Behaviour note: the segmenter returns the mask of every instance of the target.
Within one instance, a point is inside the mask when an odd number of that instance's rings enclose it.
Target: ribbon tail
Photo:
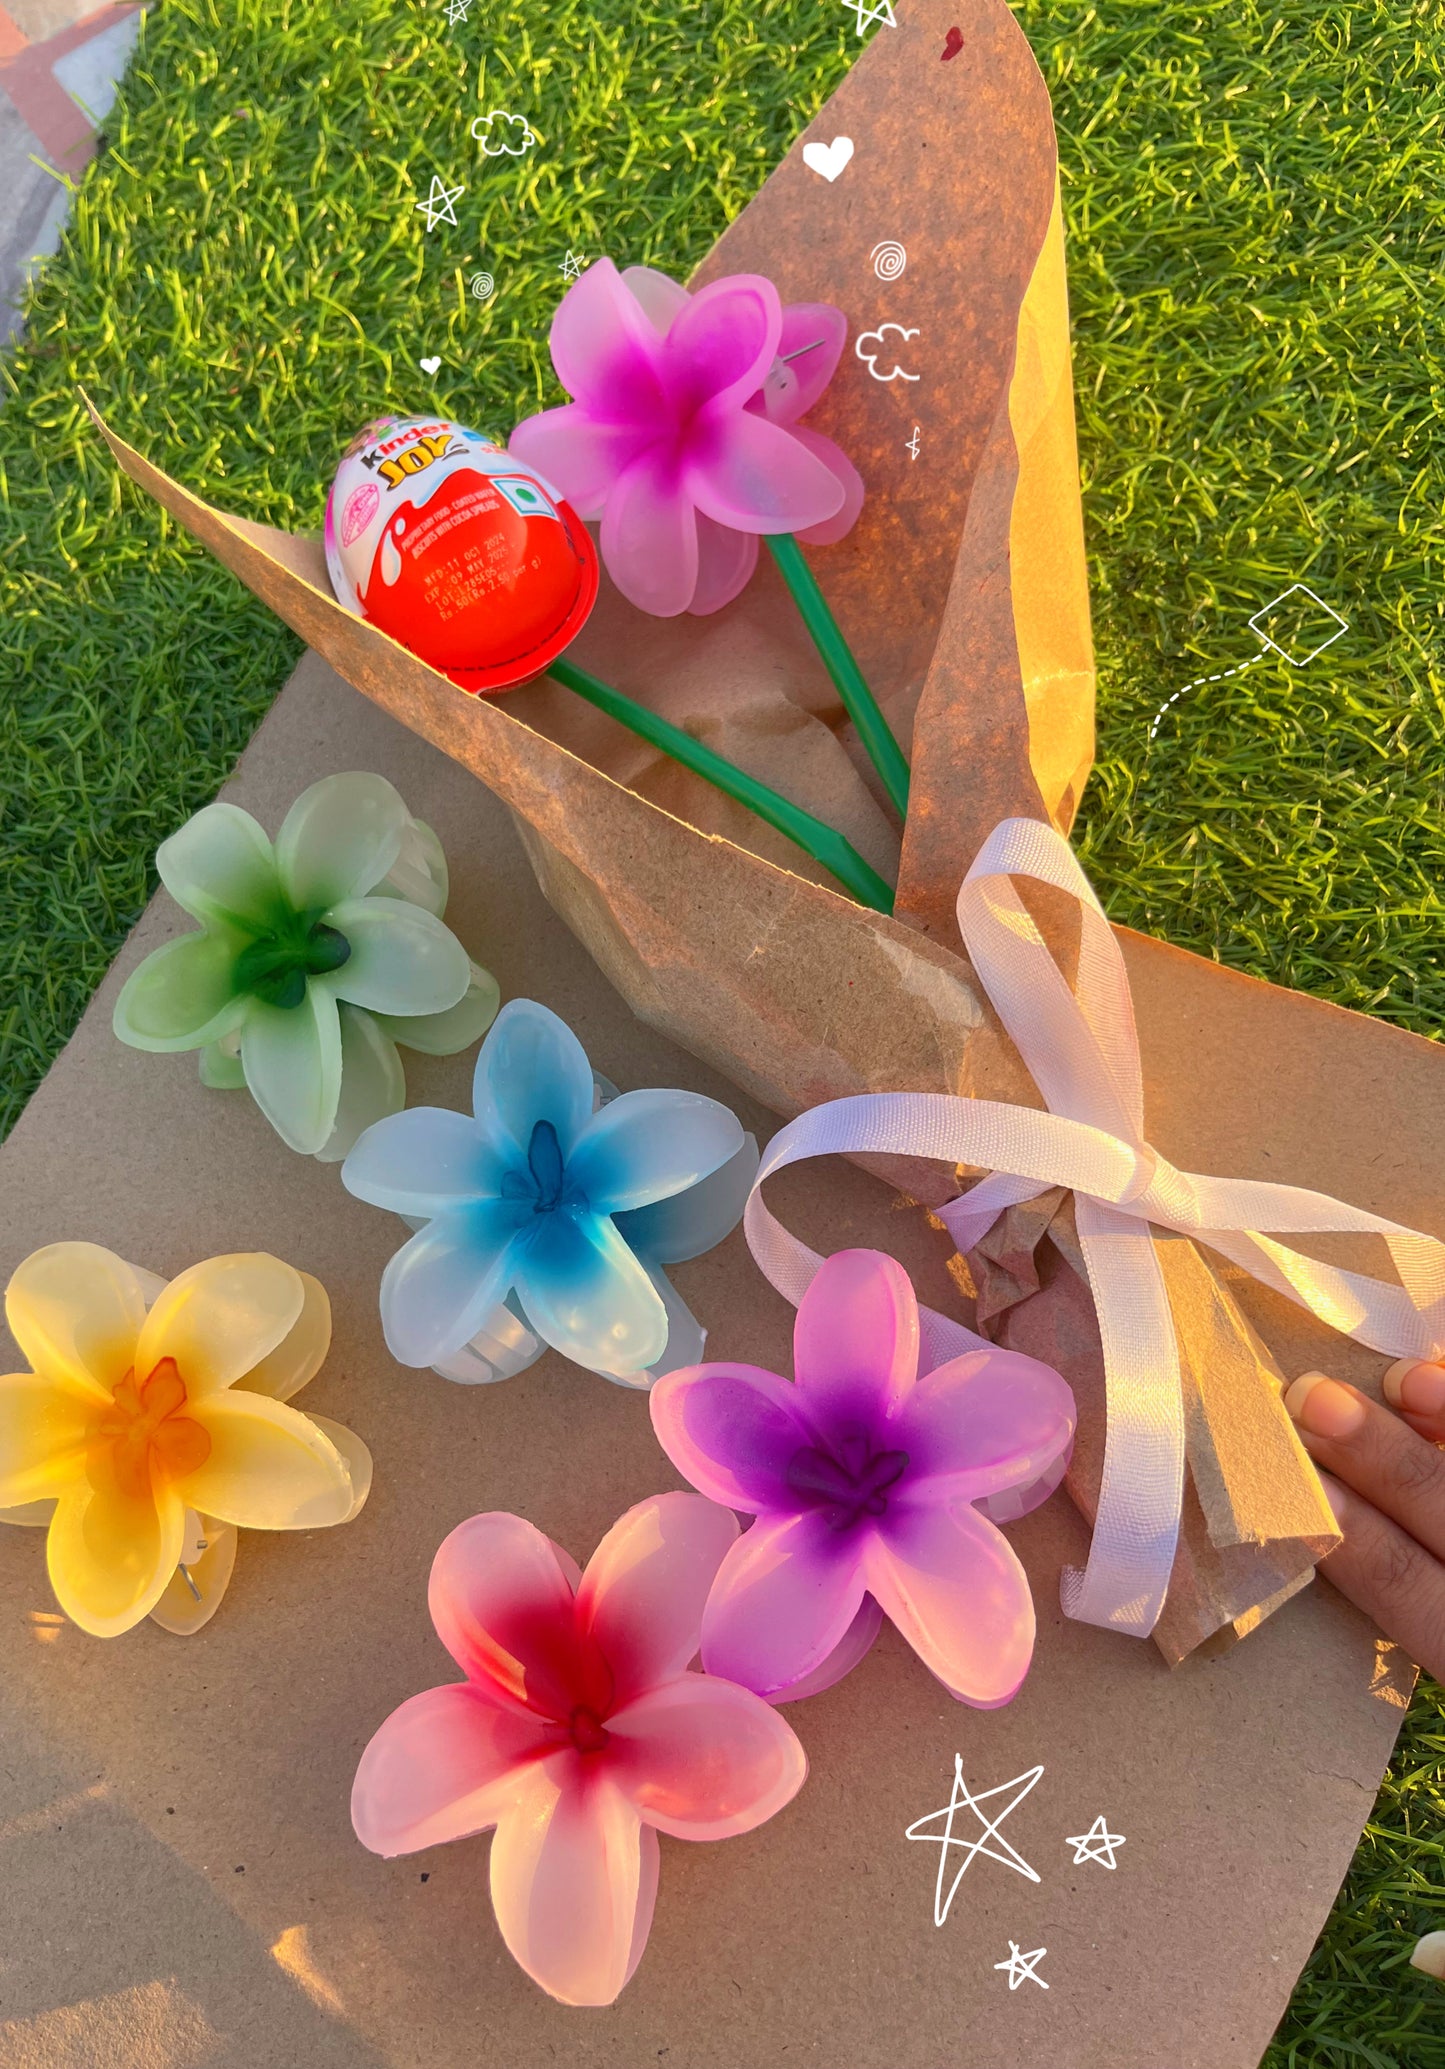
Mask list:
[[[1069,1618],[1147,1638],[1163,1609],[1179,1535],[1184,1487],[1185,1427],[1178,1350],[1166,1287],[1148,1226],[1095,1200],[1076,1196],[1077,1227],[1100,1326],[1106,1384],[1107,1414],[1103,1471],[1087,1567],[1066,1570],[1061,1583],[1061,1604]]]

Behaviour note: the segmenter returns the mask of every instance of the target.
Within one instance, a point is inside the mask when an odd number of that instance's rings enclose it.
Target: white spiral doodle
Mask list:
[[[470,285],[470,292],[476,298],[485,302],[494,293],[494,279],[489,273],[480,272],[473,276]]]
[[[876,245],[870,255],[875,273],[879,279],[889,283],[897,279],[904,273],[907,263],[906,247],[894,240],[885,240]]]

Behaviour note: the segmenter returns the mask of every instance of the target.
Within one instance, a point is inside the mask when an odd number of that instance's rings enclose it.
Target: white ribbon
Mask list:
[[[938,1212],[961,1251],[973,1247],[1005,1209],[1058,1186],[1072,1190],[1081,1248],[1098,1316],[1107,1386],[1107,1423],[1102,1485],[1087,1568],[1065,1571],[1061,1592],[1067,1615],[1142,1637],[1151,1631],[1163,1607],[1180,1525],[1185,1449],[1179,1350],[1150,1223],[1201,1241],[1342,1333],[1393,1357],[1438,1358],[1445,1349],[1445,1244],[1315,1191],[1274,1183],[1188,1174],[1173,1166],[1145,1141],[1138,1039],[1122,953],[1100,905],[1065,839],[1043,822],[1011,818],[995,828],[968,873],[958,898],[959,925],[972,967],[1048,1104],[1048,1112],[947,1094],[872,1093],[825,1103],[785,1126],[767,1147],[744,1218],[755,1260],[774,1286],[796,1305],[822,1260],[779,1225],[757,1190],[771,1173],[801,1159],[832,1153],[906,1155],[974,1166],[992,1174]],[[1012,882],[1028,876],[1074,897],[1083,922],[1076,990],[1071,990]],[[1383,1236],[1400,1284],[1319,1262],[1271,1236],[1324,1232]],[[924,1309],[925,1370],[984,1342],[957,1323]]]

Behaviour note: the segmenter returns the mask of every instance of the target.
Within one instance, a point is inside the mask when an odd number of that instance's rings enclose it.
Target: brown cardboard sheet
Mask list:
[[[393,1364],[379,1334],[376,1286],[402,1225],[347,1196],[334,1169],[289,1153],[242,1095],[205,1092],[191,1059],[123,1048],[108,1025],[118,984],[144,953],[188,923],[163,898],[152,906],[0,1155],[0,1272],[44,1241],[94,1239],[165,1275],[222,1250],[265,1246],[322,1278],[335,1304],[335,1345],[306,1402],[362,1433],[377,1460],[374,1494],[353,1525],[313,1535],[243,1535],[234,1582],[215,1621],[187,1640],[148,1625],[106,1644],[63,1625],[46,1588],[39,1532],[0,1530],[0,1872],[5,1890],[0,2069],[637,2069],[656,2061],[691,2069],[945,2069],[1254,2069],[1343,1874],[1404,1710],[1410,1670],[1357,1614],[1318,1581],[1239,1647],[1168,1670],[1154,1648],[1062,1619],[1057,1577],[1086,1547],[1081,1519],[1059,1498],[1009,1532],[1031,1575],[1040,1623],[1034,1668],[1014,1704],[986,1714],[953,1703],[890,1631],[841,1686],[789,1711],[812,1761],[802,1795],[757,1834],[706,1847],[665,1840],[656,1924],[636,1978],[610,2011],[563,2010],[539,1993],[505,1955],[489,1914],[484,1838],[387,1864],[351,1836],[347,1794],[360,1748],[396,1702],[455,1673],[425,1618],[426,1570],[443,1534],[473,1511],[508,1507],[584,1556],[622,1508],[676,1481],[652,1438],[644,1399],[549,1357],[518,1380],[474,1391]],[[1148,1057],[1190,1055],[1193,1064],[1154,1089],[1161,1142],[1201,1167],[1290,1175],[1430,1226],[1445,1140],[1438,1051],[1127,937]],[[763,1136],[771,1116],[631,1013],[542,897],[498,798],[308,657],[261,729],[227,793],[273,828],[302,786],[336,769],[379,769],[443,836],[454,885],[448,918],[509,995],[534,995],[567,1018],[617,1084],[684,1084],[731,1101]],[[884,1244],[906,1261],[925,1300],[960,1311],[944,1237],[868,1175],[838,1161],[783,1174],[773,1203],[818,1248]],[[738,1235],[678,1275],[720,1353],[789,1370],[791,1311],[763,1282]],[[956,1754],[973,1793],[1045,1770],[1000,1830],[1042,1879],[975,1857],[940,1928],[933,1923],[938,1848],[904,1838],[907,1826],[950,1802]],[[465,1102],[472,1057],[406,1060],[411,1100]],[[1270,1342],[1358,1374],[1369,1365],[1269,1315]],[[1113,1872],[1066,1844],[1101,1816],[1124,1840]],[[1015,1992],[999,1969],[1010,1943],[1047,1952]],[[960,1807],[954,1836],[981,1838],[981,1819]]]

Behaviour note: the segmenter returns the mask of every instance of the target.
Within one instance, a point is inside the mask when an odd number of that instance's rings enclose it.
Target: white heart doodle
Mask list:
[[[839,177],[855,153],[852,138],[841,136],[834,139],[830,146],[814,142],[804,147],[803,156],[805,165],[831,183]]]
[[[442,361],[440,356],[422,358],[419,363],[423,371],[433,377],[440,368]]]

